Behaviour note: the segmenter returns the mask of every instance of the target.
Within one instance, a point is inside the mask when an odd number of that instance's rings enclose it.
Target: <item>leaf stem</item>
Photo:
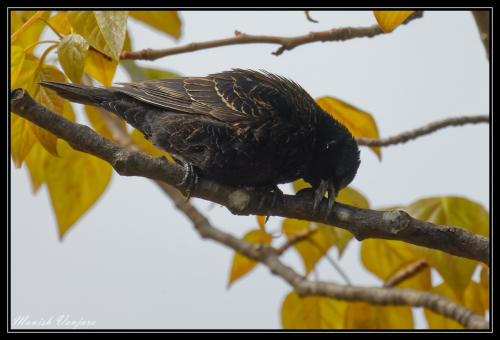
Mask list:
[[[60,42],[52,40],[48,40],[46,41],[39,41],[32,44],[23,49],[23,52],[25,52],[30,49],[30,48],[35,46],[39,44],[46,43],[53,43],[57,44]]]
[[[49,22],[42,18],[40,18],[38,19],[46,23],[53,31],[59,38],[60,39],[64,38],[63,37]]]
[[[39,61],[39,63],[38,67],[41,67],[47,55],[50,51],[58,46],[58,44],[55,44],[47,48],[41,57]]]

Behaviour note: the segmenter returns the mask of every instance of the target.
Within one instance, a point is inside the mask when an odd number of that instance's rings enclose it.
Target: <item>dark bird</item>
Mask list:
[[[121,87],[97,87],[49,81],[39,83],[72,102],[101,107],[115,114],[143,133],[158,148],[166,151],[179,163],[186,167],[186,176],[181,184],[188,183],[188,195],[196,186],[197,174],[228,185],[256,187],[274,193],[274,199],[279,191],[277,184],[292,182],[301,178],[310,183],[314,191],[314,212],[328,191],[328,217],[339,191],[348,185],[354,178],[360,163],[358,144],[346,127],[320,108],[309,94],[296,83],[286,78],[263,71],[235,69],[203,77],[187,77],[150,80],[139,83],[120,83]]]

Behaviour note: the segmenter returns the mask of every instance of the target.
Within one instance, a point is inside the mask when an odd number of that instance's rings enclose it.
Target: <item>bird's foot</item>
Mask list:
[[[336,198],[338,194],[334,187],[332,179],[329,180],[321,180],[320,184],[315,191],[314,197],[313,210],[312,214],[313,216],[323,198],[325,193],[328,192],[328,203],[326,212],[325,217],[325,221],[331,213]]]
[[[175,185],[180,186],[187,184],[186,192],[187,196],[186,201],[187,203],[189,201],[191,192],[192,192],[197,189],[198,180],[198,176],[197,172],[192,163],[188,162],[181,158],[180,159],[177,155],[176,159],[180,161],[183,165],[186,171],[185,175],[181,182]]]
[[[276,184],[270,184],[264,186],[259,189],[259,194],[260,200],[258,208],[261,209],[269,195],[272,195],[272,201],[264,223],[267,223],[273,211],[277,196],[283,197],[283,192],[278,187]]]

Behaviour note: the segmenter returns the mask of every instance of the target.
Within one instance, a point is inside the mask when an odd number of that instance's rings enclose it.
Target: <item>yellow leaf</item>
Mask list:
[[[469,309],[478,314],[484,316],[487,309],[489,309],[489,304],[483,304],[483,298],[481,289],[480,284],[475,282],[471,280],[464,293],[463,302],[464,300],[463,306],[464,305]]]
[[[435,313],[425,308],[424,309],[424,313],[428,323],[430,329],[465,329],[457,322],[440,314]],[[432,288],[431,292],[442,295],[456,303],[460,304],[460,300],[455,294],[451,288],[444,282],[442,284],[436,287]]]
[[[36,143],[29,153],[25,159],[25,162],[28,168],[30,174],[32,185],[32,189],[33,193],[36,193],[40,186],[45,182],[45,178],[46,158],[51,157],[47,151],[39,144],[41,143]],[[75,122],[75,116],[71,105],[67,100],[64,104],[63,116],[70,121]]]
[[[35,194],[40,187],[45,181],[45,169],[46,165],[45,161],[47,157],[51,157],[47,151],[39,144],[41,143],[36,143],[31,150],[28,155],[25,159],[26,164],[30,173],[32,190]],[[67,100],[64,103],[63,117],[73,122],[75,121],[75,114],[71,105]]]
[[[257,216],[256,215],[257,219],[260,229],[261,230],[264,232],[266,232],[265,227],[265,222],[266,216]]]
[[[11,153],[15,167],[17,168],[21,167],[23,161],[37,141],[35,136],[31,130],[29,121],[12,113],[11,114]],[[38,66],[38,62],[35,61],[25,60],[22,65],[15,83],[12,87],[16,88],[20,87],[27,88],[28,82],[32,77]]]
[[[440,294],[456,303],[466,307],[479,315],[484,316],[487,309],[489,309],[489,296],[483,296],[484,292],[481,287],[481,283],[477,283],[471,280],[470,280],[463,294],[463,298],[461,299],[455,294],[454,289],[444,282],[440,285],[432,289],[432,293]],[[462,329],[465,328],[457,322],[451,319],[435,313],[427,309],[424,310],[425,315],[431,329]]]
[[[58,55],[59,61],[67,77],[74,83],[80,83],[84,70],[85,61],[89,45],[81,35],[77,34],[69,34],[61,40],[58,46]]]
[[[64,35],[67,35],[71,33],[71,27],[67,19],[67,13],[69,12],[60,12],[53,16],[48,20],[49,24],[58,32]]]
[[[135,129],[134,130],[130,136],[145,152],[151,156],[157,157],[161,155],[165,156],[169,161],[174,162],[170,155],[166,152],[160,150],[153,146],[152,142],[148,141],[150,140],[145,139],[142,133]]]
[[[26,157],[25,162],[29,171],[32,185],[32,192],[36,193],[40,187],[45,181],[45,160],[50,154],[42,147],[40,143],[36,143]]]
[[[21,87],[23,88],[27,88],[32,78],[34,77],[39,65],[39,61],[37,60],[31,60],[25,59],[22,65],[21,71],[19,73],[15,83],[13,86],[15,88]]]
[[[350,187],[346,187],[340,191],[337,198],[336,197],[336,202],[352,206],[363,209],[369,209],[369,204],[367,200],[364,196],[354,189]]]
[[[302,179],[300,179],[293,182],[292,183],[294,190],[296,193],[301,190],[306,188],[310,188],[312,186],[310,185]]]
[[[390,32],[399,25],[410,15],[415,11],[374,11],[375,17],[379,25],[386,33]]]
[[[22,68],[25,57],[22,47],[15,45],[11,47],[11,87],[13,87]]]
[[[322,98],[316,99],[316,103],[324,110],[345,126],[351,133],[355,137],[379,138],[377,126],[373,118],[370,114],[340,100],[332,97],[324,97]],[[381,154],[380,147],[370,147],[377,155],[381,160]]]
[[[489,296],[489,274],[487,266],[483,264],[481,264],[482,268],[480,274],[480,279],[481,299],[482,303],[485,308],[485,309],[489,309],[489,301],[490,303]]]
[[[27,89],[28,93],[38,102],[55,112],[61,115],[63,114],[64,104],[64,99],[60,97],[53,91],[39,85],[38,82],[45,80],[66,81],[64,74],[59,71],[56,67],[49,65],[43,65],[42,67],[38,67],[32,75],[29,81]],[[30,123],[31,130],[43,147],[53,155],[59,157],[57,150],[57,137],[32,123]]]
[[[318,260],[326,254],[328,250],[333,244],[329,237],[320,229],[318,229],[310,234],[308,237],[295,243],[294,246],[301,256],[304,262],[306,273],[307,274],[313,269]],[[302,235],[310,230],[310,222],[301,220],[285,219],[282,226],[283,230],[289,239],[293,235]]]
[[[343,329],[345,314],[347,303],[343,301],[320,296],[309,296],[301,298],[294,290],[285,298],[281,312],[283,329]]]
[[[60,236],[62,238],[67,231],[96,201],[104,191],[108,184],[111,177],[112,167],[107,163],[91,155],[73,150],[66,142],[61,141],[60,146],[60,150],[62,158],[47,156],[45,164],[45,178],[49,191],[54,211],[57,218]]]
[[[353,236],[349,231],[339,228],[317,223],[316,225],[328,238],[332,244],[338,248],[339,258],[341,257],[346,247],[349,242],[353,237]]]
[[[133,60],[121,60],[120,62],[125,68],[129,74],[133,82],[141,82],[147,80],[157,79],[164,78],[178,77],[178,75],[174,73],[167,71],[158,69],[146,68],[137,66]]]
[[[42,31],[46,25],[43,21],[36,19],[41,18],[48,21],[51,11],[24,11],[20,17],[15,11],[11,11],[11,45],[18,45],[24,48],[38,41],[39,38]],[[32,49],[31,51],[28,53],[32,53]]]
[[[386,306],[372,305],[365,302],[354,302],[348,304],[345,316],[345,329],[413,329],[413,320],[411,308],[408,306]]]
[[[72,11],[67,14],[67,18],[71,26],[93,47],[102,53],[110,57],[117,62],[123,47],[127,26],[127,11]]]
[[[177,74],[168,71],[157,69],[141,67],[141,69],[145,75],[145,76],[147,80],[164,78],[179,77]]]
[[[361,259],[365,267],[380,278],[385,281],[389,279],[399,271],[421,258],[421,255],[410,245],[405,242],[379,239],[367,239],[362,242],[361,249]],[[427,268],[411,278],[404,281],[397,286],[400,287],[411,288],[421,290],[427,290],[431,289],[430,269]]]
[[[129,15],[134,18],[143,22],[159,30],[168,34],[178,40],[181,35],[181,22],[178,16],[176,11],[129,11]]]
[[[84,70],[92,77],[98,81],[102,84],[106,86],[110,86],[116,70],[118,63],[112,60],[106,56],[96,51],[89,49],[87,52],[87,58],[85,59],[85,63]]]
[[[235,253],[229,279],[228,287],[236,280],[240,278],[249,272],[258,263],[254,261],[239,253]],[[243,240],[253,243],[263,243],[269,245],[272,239],[269,235],[261,230],[252,230],[243,237]]]
[[[15,114],[11,113],[11,137],[11,154],[13,159],[14,165],[17,168],[21,167],[22,163],[32,148],[35,144],[37,140],[29,127],[29,122],[23,118]]]
[[[489,237],[489,213],[480,205],[464,198],[458,197],[437,197],[435,198],[423,199],[416,202],[405,208],[405,211],[415,218],[436,224],[463,228],[483,236]],[[438,271],[445,281],[455,292],[458,297],[461,297],[469,282],[477,262],[467,259],[451,255],[440,251],[422,247],[412,246],[428,263]]]
[[[310,11],[305,11],[306,16],[307,20],[311,21],[312,22],[317,23],[319,22],[315,20],[310,17],[309,12]]]
[[[63,117],[73,122],[75,122],[75,115],[72,107],[69,101],[65,101],[64,104],[63,113]]]

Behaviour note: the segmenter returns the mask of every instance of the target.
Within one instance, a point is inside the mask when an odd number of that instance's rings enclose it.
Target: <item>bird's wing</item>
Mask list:
[[[235,70],[210,75],[206,77],[169,78],[146,81],[138,84],[128,83],[121,83],[124,87],[115,89],[141,101],[177,112],[184,113],[193,113],[209,115],[226,122],[245,122],[266,121],[278,117],[290,120],[297,111],[304,111],[304,106],[315,105],[314,101],[301,87],[289,80],[266,72],[260,72],[248,70],[235,69]]]
[[[117,92],[121,92],[141,101],[152,105],[170,110],[174,112],[185,113],[197,113],[196,109],[191,108],[192,100],[184,88],[184,82],[185,78],[165,78],[136,83],[119,83],[117,84],[124,86],[119,88],[114,87],[113,90]]]
[[[308,105],[316,105],[313,99],[297,84],[285,78],[263,71],[259,72],[250,70],[235,69],[232,71],[209,75],[214,81],[216,91],[224,103],[222,110],[229,108],[233,112],[259,120],[278,119],[283,119],[289,121],[293,120],[297,113],[304,112],[304,107]],[[224,113],[218,111],[220,107],[214,107],[214,112],[210,112],[213,116],[224,118]]]

